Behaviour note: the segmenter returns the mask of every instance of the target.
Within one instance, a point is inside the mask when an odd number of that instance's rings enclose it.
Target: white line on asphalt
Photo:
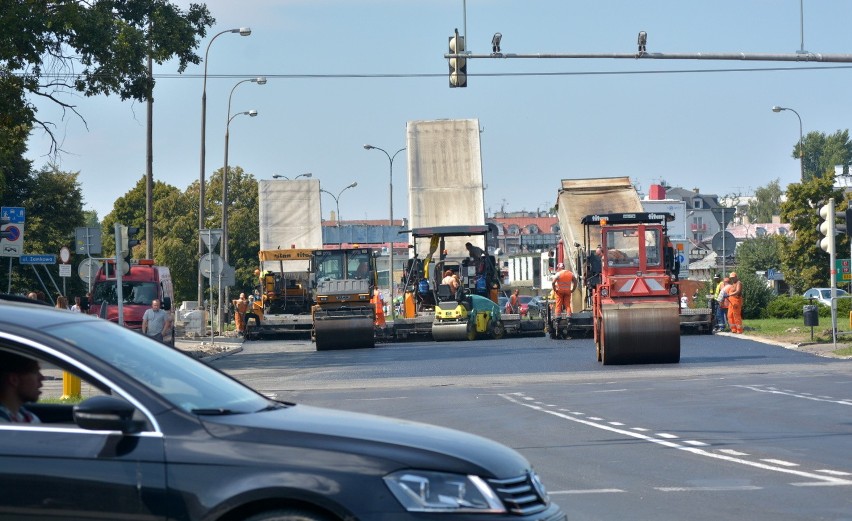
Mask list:
[[[657,433],[656,435],[662,438],[669,439],[675,439],[679,438],[679,436],[668,433]]]
[[[762,461],[773,464],[789,467],[794,467],[799,466],[799,464],[782,460],[774,459],[761,459],[761,461]]]
[[[852,475],[852,473],[840,471],[837,471],[829,469],[817,469],[816,471],[832,475],[843,476],[848,476]]]
[[[719,452],[734,456],[747,456],[750,454],[730,449],[720,449]]]
[[[655,490],[666,492],[690,492],[697,491],[704,492],[727,491],[741,491],[760,490],[764,487],[756,486],[747,486],[728,486],[706,487],[654,487]]]
[[[625,490],[617,489],[577,489],[575,490],[553,491],[547,491],[550,496],[556,495],[584,494],[614,493],[623,493]]]
[[[607,422],[611,425],[618,426],[623,426],[626,424],[619,422],[614,421],[612,422]]]
[[[677,443],[660,439],[634,432],[591,421],[594,418],[582,419],[539,407],[532,404],[521,402],[513,396],[508,394],[500,394],[503,398],[513,403],[559,417],[573,422],[643,440],[667,447],[680,450],[702,456],[761,469],[812,479],[834,485],[852,486],[852,481],[814,473],[771,465],[707,451],[703,449],[694,447],[686,447]]]
[[[752,390],[758,392],[786,395],[815,401],[820,401],[834,403],[842,405],[852,405],[852,401],[845,399],[838,399],[828,396],[815,396],[804,393],[798,393],[791,391],[781,391],[771,387],[763,388],[757,386],[745,385],[737,385],[734,387],[740,387]]]
[[[700,441],[694,440],[683,440],[683,443],[688,444],[694,446],[708,446],[708,444]]]

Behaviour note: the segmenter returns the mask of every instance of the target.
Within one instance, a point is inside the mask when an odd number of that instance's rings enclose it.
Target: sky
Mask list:
[[[229,125],[229,162],[260,179],[311,172],[324,189],[335,194],[354,181],[359,184],[339,197],[341,220],[389,218],[390,161],[382,152],[362,148],[368,143],[392,153],[405,146],[406,123],[411,120],[478,118],[480,124],[486,212],[547,210],[554,204],[562,178],[629,176],[642,193],[659,182],[712,194],[749,194],[777,179],[783,188],[799,179],[800,165],[791,154],[800,137],[798,119],[793,111],[772,112],[774,104],[793,109],[800,115],[804,133],[848,130],[852,117],[850,64],[732,61],[597,59],[469,59],[467,88],[448,87],[447,45],[454,28],[467,35],[467,49],[476,54],[490,53],[492,34],[501,32],[503,53],[634,53],[638,31],[646,31],[648,53],[794,53],[801,49],[820,54],[852,54],[848,33],[852,2],[791,0],[600,0],[241,0],[210,0],[206,4],[216,21],[196,51],[203,57],[213,34],[233,28],[251,27],[252,35],[223,34],[209,46],[205,178],[224,166],[224,140],[231,91],[231,114],[257,109],[258,117],[236,116]],[[62,99],[74,103],[86,121],[39,100],[39,118],[55,122],[63,153],[56,162],[63,171],[79,172],[86,210],[95,210],[101,218],[110,212],[114,201],[131,190],[146,171],[145,103],[123,102],[116,96],[84,98],[71,94]],[[173,61],[155,68],[153,148],[155,179],[183,189],[199,180],[203,64],[190,66],[182,76]],[[393,206],[396,219],[408,216],[407,158],[403,151],[393,163]],[[49,140],[37,129],[31,136],[28,155],[38,168],[48,163]],[[324,219],[336,208],[333,198],[321,195]],[[265,75],[269,83],[262,85],[239,81]],[[172,1],[185,9],[189,1]]]

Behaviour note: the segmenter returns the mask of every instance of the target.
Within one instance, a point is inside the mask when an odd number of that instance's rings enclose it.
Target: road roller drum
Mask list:
[[[599,344],[599,358],[604,365],[658,363],[678,363],[680,359],[680,332],[679,309],[677,302],[604,303],[601,308],[602,317]]]

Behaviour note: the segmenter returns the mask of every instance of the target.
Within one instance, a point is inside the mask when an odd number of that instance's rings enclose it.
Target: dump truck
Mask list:
[[[322,248],[320,189],[319,181],[314,179],[275,179],[258,181],[259,211],[259,266],[257,270],[260,299],[255,301],[246,316],[246,338],[256,338],[275,335],[309,335],[313,326],[311,310],[313,303],[311,283],[311,262],[314,250]]]
[[[588,250],[592,244],[601,244],[601,273],[589,272],[586,280],[596,280],[591,286],[594,338],[598,361],[605,365],[639,363],[678,363],[680,358],[679,290],[675,270],[675,251],[667,236],[666,223],[673,218],[671,213],[635,213],[595,214],[582,217],[581,222],[584,228],[584,247]]]
[[[574,273],[577,281],[577,289],[572,296],[571,306],[573,312],[570,317],[553,315],[548,306],[547,327],[551,339],[591,336],[593,332],[592,285],[586,272],[586,265],[589,253],[594,251],[598,243],[587,245],[585,241],[586,230],[581,221],[585,216],[598,213],[643,212],[641,199],[628,177],[563,179],[557,197],[557,210],[561,239],[556,251],[557,262],[563,264]]]
[[[348,249],[318,250],[313,252],[311,270],[313,275],[314,299],[315,303],[312,309],[313,326],[312,337],[317,351],[337,349],[370,348],[375,347],[375,329],[376,311],[373,298],[377,287],[376,252],[368,248],[346,248]]]

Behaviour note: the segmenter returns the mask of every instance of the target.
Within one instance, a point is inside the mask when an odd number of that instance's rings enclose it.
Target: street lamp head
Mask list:
[[[296,176],[295,179],[297,179],[300,177],[310,178],[312,177],[312,173],[304,173]]]
[[[776,105],[772,107],[772,111],[777,113],[783,110],[785,110],[784,108]]]
[[[251,28],[247,27],[242,27],[238,29],[234,29],[230,32],[238,33],[242,36],[247,36],[251,35]]]
[[[261,76],[250,80],[251,82],[255,82],[259,85],[263,85],[267,83],[267,78],[263,76]]]
[[[369,144],[365,144],[364,146],[363,144],[363,148],[367,150],[371,150],[371,149],[375,148],[375,147]]]
[[[250,116],[250,117],[254,117],[258,115],[258,114],[257,110],[252,109],[247,112],[244,113]]]
[[[346,189],[353,188],[357,186],[357,182],[353,182],[353,183],[347,186]]]

